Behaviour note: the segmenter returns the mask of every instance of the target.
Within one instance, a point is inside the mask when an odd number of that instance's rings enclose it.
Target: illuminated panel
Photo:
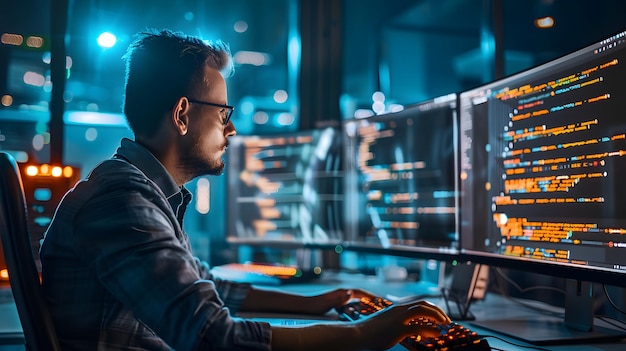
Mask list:
[[[620,272],[626,270],[626,220],[624,216],[626,192],[626,120],[623,116],[626,97],[626,43],[624,35],[620,34],[597,45],[581,50],[549,63],[461,94],[460,111],[462,210],[462,239],[464,251],[477,255],[489,254]]]
[[[346,219],[350,245],[377,248],[416,251],[421,250],[452,251],[457,249],[455,176],[456,94],[447,96],[408,107],[403,111],[361,119],[344,121],[344,145],[346,156]]]
[[[52,219],[57,205],[68,190],[76,184],[80,176],[80,169],[72,166],[64,166],[45,164],[32,164],[27,163],[19,165],[21,176],[23,183],[28,215],[30,236],[36,263],[40,270],[39,254],[40,242],[43,239],[44,233]]]
[[[8,269],[4,268],[0,268],[0,288],[8,287],[9,285],[9,278]],[[3,255],[0,254],[0,267],[6,267],[6,263],[5,263]]]
[[[272,135],[237,136],[230,139],[227,158],[228,198],[228,238],[230,242],[251,243],[287,243],[304,244],[319,243],[324,244],[341,242],[342,229],[343,207],[341,167],[341,134],[332,128],[286,134]]]

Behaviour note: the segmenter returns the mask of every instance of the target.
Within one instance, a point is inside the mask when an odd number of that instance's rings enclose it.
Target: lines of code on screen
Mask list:
[[[343,197],[343,184],[341,174],[342,163],[341,134],[336,128],[327,128],[275,135],[259,135],[235,136],[230,139],[227,164],[228,191],[227,195],[229,207],[228,219],[228,238],[231,242],[292,243],[302,244],[317,243],[338,243],[342,241]]]
[[[456,96],[449,96],[440,103],[431,101],[408,107],[404,111],[344,122],[344,146],[346,153],[346,218],[349,223],[346,227],[352,243],[383,247],[398,246],[414,249],[447,249],[456,248],[457,239],[455,223],[455,140]]]
[[[550,63],[510,77],[481,88],[461,94],[460,105],[461,163],[463,247],[474,250],[486,251],[510,256],[594,266],[618,270],[626,269],[626,256],[620,248],[626,248],[626,205],[626,43],[623,36],[617,36],[604,45],[579,51]]]

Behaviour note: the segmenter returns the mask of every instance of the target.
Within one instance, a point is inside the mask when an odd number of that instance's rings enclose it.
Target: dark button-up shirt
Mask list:
[[[43,288],[64,350],[270,350],[270,325],[231,317],[230,313],[240,306],[250,286],[214,279],[207,270],[208,266],[193,256],[187,236],[182,227],[183,216],[191,195],[188,190],[177,185],[163,166],[147,149],[128,139],[124,139],[113,158],[98,165],[85,180],[81,181],[65,195],[57,210],[44,239],[40,253],[42,264]]]

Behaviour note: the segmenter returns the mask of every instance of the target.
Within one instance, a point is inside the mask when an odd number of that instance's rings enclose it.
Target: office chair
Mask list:
[[[8,153],[0,152],[0,240],[9,274],[9,281],[13,293],[25,338],[26,350],[31,351],[55,351],[60,349],[53,323],[43,296],[39,275],[35,261],[28,227],[27,210],[22,180],[15,159]]]

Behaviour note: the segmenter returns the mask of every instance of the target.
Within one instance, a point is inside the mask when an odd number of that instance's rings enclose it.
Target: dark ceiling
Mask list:
[[[480,37],[482,28],[494,28],[493,22],[484,19],[498,17],[503,31],[502,38],[503,50],[533,53],[538,64],[581,48],[602,38],[621,31],[626,27],[624,16],[626,12],[626,2],[610,0],[491,0],[484,1],[474,0],[422,0],[405,9],[394,18],[388,22],[389,26],[406,30],[453,35],[462,35]],[[534,19],[552,15],[555,21],[555,27],[548,29],[540,29],[534,26]],[[499,7],[500,11],[493,11]]]
[[[343,0],[344,66],[345,93],[358,96],[366,93],[349,90],[365,86],[367,94],[378,87],[350,77],[368,75],[377,78],[380,58],[370,58],[380,54],[380,46],[386,45],[399,52],[406,49],[383,42],[380,31],[410,32],[437,38],[455,38],[451,41],[442,40],[442,45],[459,47],[455,50],[446,48],[429,51],[427,63],[453,59],[479,49],[485,38],[485,29],[493,29],[493,9],[502,8],[496,14],[502,25],[502,47],[504,51],[521,54],[531,58],[519,66],[510,67],[508,72],[522,68],[529,63],[538,64],[579,48],[600,38],[622,30],[625,23],[622,18],[626,10],[626,2],[608,0]],[[97,101],[105,110],[120,111],[123,68],[121,57],[133,33],[148,27],[166,27],[210,38],[220,38],[230,43],[234,50],[248,50],[270,53],[274,63],[263,70],[242,67],[235,81],[240,91],[232,97],[239,98],[245,95],[266,96],[286,85],[287,36],[293,21],[289,7],[298,0],[231,0],[227,2],[214,0],[162,0],[140,1],[108,0],[69,0],[68,53],[74,60],[68,84],[78,100]],[[0,33],[20,33],[50,36],[50,18],[62,11],[62,0],[0,0],[4,10],[0,12]],[[18,50],[0,44],[0,88],[26,103],[41,99],[41,93],[25,92],[12,92],[10,65],[36,65],[41,59],[41,52]],[[93,40],[103,30],[114,30],[118,36],[118,46],[107,50],[98,49]],[[533,19],[548,15],[554,16],[556,27],[541,31],[533,26]],[[464,86],[444,85],[440,88],[433,84],[424,83],[435,90],[421,93],[434,95]],[[246,20],[250,29],[242,34],[231,30],[237,20]],[[409,42],[403,45],[413,50],[421,50]],[[455,72],[461,75],[473,72]],[[84,104],[75,108],[86,108]]]

